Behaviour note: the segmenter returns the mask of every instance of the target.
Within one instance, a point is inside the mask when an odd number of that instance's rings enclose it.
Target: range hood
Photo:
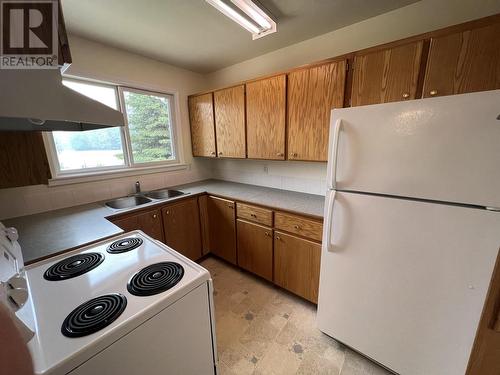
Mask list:
[[[62,83],[61,72],[57,69],[33,69],[31,70],[0,70],[0,131],[80,131],[119,126],[124,126],[124,119],[122,113],[78,93],[66,87]]]

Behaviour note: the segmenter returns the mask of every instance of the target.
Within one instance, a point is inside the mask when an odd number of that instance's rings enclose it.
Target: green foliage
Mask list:
[[[110,128],[108,129],[101,129],[78,132],[68,132],[65,134],[60,134],[63,132],[57,132],[58,137],[54,137],[58,151],[67,150],[85,151],[90,150],[121,150],[121,138],[119,129],[115,128]]]
[[[125,92],[125,106],[126,108],[134,161],[135,163],[139,163],[168,160],[173,157],[172,145],[170,133],[170,124],[168,102],[165,98],[137,93],[131,92]]]

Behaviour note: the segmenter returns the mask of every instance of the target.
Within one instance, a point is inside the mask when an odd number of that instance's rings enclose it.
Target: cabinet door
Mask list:
[[[485,27],[466,31],[432,39],[430,49],[424,85],[424,97],[447,95],[496,89],[500,89],[500,24],[495,24]]]
[[[238,260],[238,265],[243,268],[260,276],[272,282],[273,268],[273,248],[272,229],[259,225],[251,223],[238,219],[237,222],[237,238]]]
[[[210,248],[211,252],[236,265],[236,247],[235,208],[235,203],[232,201],[210,196],[208,199],[209,227],[210,237]]]
[[[219,157],[246,158],[245,125],[245,92],[244,85],[233,87],[216,91],[214,95],[216,134],[217,149]]]
[[[202,255],[201,248],[201,243],[200,220],[197,198],[193,197],[162,208],[163,224],[166,244],[183,255],[193,260],[199,259]]]
[[[285,160],[285,136],[286,92],[286,75],[277,76],[252,82],[246,84],[247,140],[248,158]]]
[[[213,93],[203,94],[204,95],[193,96],[188,98],[189,113],[191,130],[192,154],[195,156],[216,157],[215,132],[213,98]]]
[[[422,55],[423,41],[408,44],[388,49],[355,56],[354,65],[354,71],[351,98],[351,105],[354,106],[374,104],[391,102],[411,99],[415,99]]]
[[[208,195],[198,196],[198,200],[200,219],[201,228],[202,248],[202,254],[204,255],[210,252],[210,236],[209,227],[208,204]]]
[[[274,275],[275,283],[280,286],[312,302],[317,303],[318,297],[321,248],[319,243],[313,242],[280,232],[275,232],[274,237]]]
[[[112,220],[113,223],[122,229],[126,232],[134,230],[140,230],[152,237],[160,241],[164,242],[162,221],[160,212],[159,208],[158,209],[135,214]]]
[[[467,375],[496,375],[500,373],[500,253],[498,254],[495,269],[489,289],[487,298],[477,333],[474,345],[469,361]]]
[[[346,70],[346,61],[343,60],[289,73],[288,78],[288,134],[287,138],[288,148],[288,159],[296,160],[327,161],[330,115],[333,108],[343,107]]]

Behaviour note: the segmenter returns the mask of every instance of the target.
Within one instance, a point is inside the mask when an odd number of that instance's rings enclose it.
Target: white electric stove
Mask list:
[[[215,325],[213,316],[212,283],[208,271],[161,243],[138,231],[132,231],[29,266],[19,272],[27,279],[29,296],[24,305],[16,305],[15,314],[35,334],[28,342],[36,374],[68,374],[77,375],[104,374],[118,374],[122,375],[146,373],[193,374],[216,374],[216,364]]]

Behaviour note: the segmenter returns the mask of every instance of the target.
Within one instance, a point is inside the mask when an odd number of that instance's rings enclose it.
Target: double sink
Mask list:
[[[139,193],[132,196],[129,196],[112,200],[105,203],[106,206],[113,209],[122,209],[135,207],[143,205],[151,202],[154,200],[166,200],[174,198],[186,194],[186,193],[177,190],[165,189],[157,190],[144,193]]]

